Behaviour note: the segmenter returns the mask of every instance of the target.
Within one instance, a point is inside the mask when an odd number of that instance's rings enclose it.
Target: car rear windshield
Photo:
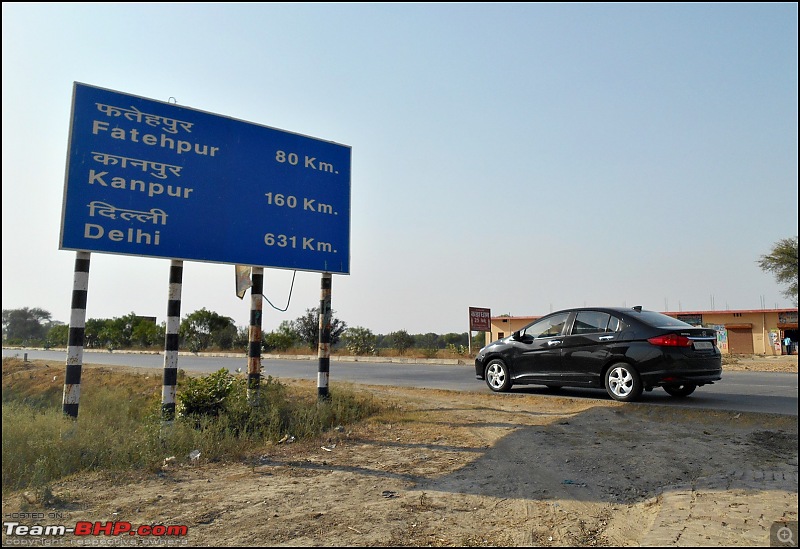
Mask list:
[[[666,328],[682,328],[691,327],[691,325],[687,323],[664,314],[652,311],[643,311],[640,313],[633,313],[632,317],[640,320],[652,326]]]

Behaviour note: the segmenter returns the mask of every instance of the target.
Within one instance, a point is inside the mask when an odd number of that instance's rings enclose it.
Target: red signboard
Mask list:
[[[491,331],[491,316],[490,309],[470,307],[469,309],[470,323],[470,331],[483,331],[487,332]]]

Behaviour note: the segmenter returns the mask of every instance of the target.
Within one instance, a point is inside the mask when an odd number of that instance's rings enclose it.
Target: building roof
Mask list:
[[[732,314],[756,314],[798,312],[798,308],[774,308],[770,309],[746,309],[732,310],[728,309],[724,310],[705,310],[683,311],[659,311],[669,316],[686,315]],[[503,319],[516,320],[535,320],[546,315],[524,316],[517,316],[504,315],[500,316],[492,316],[490,320],[494,321]]]

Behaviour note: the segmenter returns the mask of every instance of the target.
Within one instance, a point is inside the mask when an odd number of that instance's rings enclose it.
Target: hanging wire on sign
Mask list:
[[[266,295],[263,296],[266,301],[275,309],[282,312],[286,312],[288,309],[292,295],[293,287],[297,271],[295,269],[293,276],[286,307],[282,308],[276,307],[269,299]]]

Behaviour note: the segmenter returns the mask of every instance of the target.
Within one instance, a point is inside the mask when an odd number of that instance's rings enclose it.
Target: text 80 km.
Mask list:
[[[264,237],[264,243],[268,246],[276,246],[282,248],[297,248],[308,251],[321,252],[336,253],[331,243],[319,241],[313,238],[303,237],[299,238],[295,236],[289,236],[282,234],[266,233]]]
[[[315,157],[305,155],[301,158],[298,154],[291,152],[288,153],[279,149],[275,155],[276,162],[283,164],[288,164],[292,166],[301,166],[304,168],[324,172],[337,174],[338,172],[331,163],[319,160]]]

